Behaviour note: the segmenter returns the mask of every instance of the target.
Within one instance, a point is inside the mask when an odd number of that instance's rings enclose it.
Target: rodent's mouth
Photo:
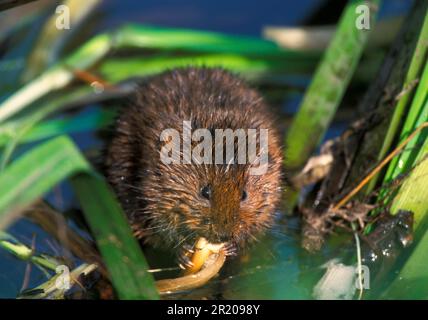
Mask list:
[[[235,242],[231,241],[223,242],[219,243],[218,241],[210,241],[209,237],[208,240],[208,241],[213,244],[222,244],[222,248],[227,256],[236,256],[238,252],[238,246]]]
[[[228,256],[233,256],[237,255],[239,245],[234,241],[234,239],[229,237],[220,240],[218,236],[219,235],[209,235],[206,237],[209,242],[213,244],[222,244],[223,246],[223,250],[225,250],[225,254]]]
[[[201,248],[198,248],[196,242],[191,245],[187,243],[182,245],[183,246],[179,249],[177,257],[180,268],[184,270],[185,269],[192,268],[194,265],[192,261],[191,262],[191,257],[195,255],[198,250],[201,250]],[[207,243],[211,248],[215,247],[215,252],[220,249],[223,251],[226,256],[237,256],[238,247],[235,243],[231,242],[219,243],[213,243],[208,241]],[[199,237],[198,243],[202,238],[206,241],[204,237]]]
[[[210,227],[200,225],[196,228],[192,228],[188,226],[182,226],[177,234],[179,237],[176,243],[178,243],[177,247],[185,248],[190,248],[192,249],[197,239],[201,238],[206,238],[208,242],[215,245],[218,244],[222,244],[225,251],[226,251],[226,255],[235,255],[237,254],[239,247],[243,244],[236,240],[242,239],[242,237],[236,237],[236,234],[229,232],[219,231]]]
[[[225,252],[226,256],[236,256],[238,252],[239,247],[237,243],[232,240],[224,242],[220,242],[209,237],[207,237],[208,242],[214,245],[218,245],[222,244],[222,248]],[[184,254],[186,255],[194,252],[194,246],[196,239],[200,238],[205,236],[201,235],[200,236],[192,237],[192,239],[188,239],[181,245],[180,250],[180,254]]]

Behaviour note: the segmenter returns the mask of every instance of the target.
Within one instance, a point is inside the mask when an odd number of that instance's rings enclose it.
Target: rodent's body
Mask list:
[[[136,236],[154,245],[166,247],[179,247],[183,244],[190,243],[196,238],[202,236],[214,243],[223,242],[240,246],[254,239],[273,223],[275,209],[280,199],[281,169],[282,162],[279,139],[270,114],[261,96],[236,77],[221,69],[187,68],[175,70],[156,76],[138,89],[136,102],[123,109],[117,121],[112,141],[108,147],[105,162],[108,181],[113,187],[130,221]],[[184,121],[191,121],[192,130],[205,128],[213,132],[217,129],[268,129],[268,153],[269,159],[267,172],[262,175],[249,175],[250,164],[164,164],[160,158],[160,149],[166,143],[160,140],[163,129],[174,129],[182,134]]]

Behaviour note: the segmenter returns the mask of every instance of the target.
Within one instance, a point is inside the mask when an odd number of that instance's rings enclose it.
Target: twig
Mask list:
[[[37,1],[35,0],[13,0],[15,1],[9,0],[0,0],[0,11],[3,11],[14,7],[21,6],[30,2]]]
[[[115,88],[115,86],[107,81],[96,75],[86,70],[77,69],[70,66],[65,65],[65,68],[72,72],[75,77],[76,78],[92,86],[96,83],[97,83],[105,88],[109,88],[110,89]]]
[[[76,256],[84,261],[96,263],[98,266],[98,270],[105,276],[109,276],[98,252],[94,248],[89,241],[83,238],[71,229],[67,227],[64,231],[57,227],[59,224],[68,225],[62,215],[58,213],[44,202],[40,201],[25,212],[26,216],[42,227],[45,231],[54,237],[60,243],[67,248]]]
[[[0,231],[0,247],[6,250],[18,258],[24,261],[28,261],[33,263],[37,266],[51,270],[56,270],[54,269],[61,263],[54,258],[43,254],[39,255],[35,255],[33,250],[24,244],[18,241],[17,239],[3,231]]]
[[[180,291],[189,290],[201,286],[207,282],[219,272],[224,263],[226,259],[226,255],[224,250],[220,250],[219,253],[211,255],[209,259],[207,259],[207,266],[198,272],[196,273],[177,278],[171,279],[164,279],[156,281],[156,286],[158,290],[161,295],[175,293]]]
[[[53,68],[43,74],[35,80],[31,82],[17,91],[10,97],[0,105],[0,123],[9,117],[24,109],[26,106],[42,97],[50,92],[64,87],[70,83],[73,79],[73,75],[69,71],[62,68]]]
[[[417,128],[402,142],[380,163],[361,181],[358,185],[332,208],[332,210],[338,210],[344,205],[357,193],[393,158],[406,146],[408,142],[412,140],[416,134],[428,126],[428,122],[425,122]]]
[[[22,292],[18,298],[33,299],[41,299],[45,298],[56,299],[64,299],[64,293],[72,287],[75,283],[79,283],[78,280],[80,275],[87,275],[97,269],[97,265],[84,263],[69,273],[70,288],[64,287],[64,288],[57,286],[57,280],[59,280],[59,277],[65,277],[62,273],[57,274],[50,278],[49,280],[35,288]]]
[[[281,47],[291,49],[303,51],[308,50],[325,50],[328,46],[336,31],[336,27],[333,25],[328,25],[326,26],[304,27],[293,27],[267,26],[263,28],[262,32],[264,38],[274,41]],[[381,47],[387,45],[394,40],[393,38],[403,22],[403,18],[399,17],[380,21],[377,25],[368,41],[368,47],[375,48]]]
[[[32,266],[30,262],[27,262],[26,268],[23,281],[21,288],[21,292],[25,290],[28,286],[30,278],[31,270],[31,266]],[[32,252],[35,252],[35,242],[36,236],[34,233],[33,235],[31,248]]]

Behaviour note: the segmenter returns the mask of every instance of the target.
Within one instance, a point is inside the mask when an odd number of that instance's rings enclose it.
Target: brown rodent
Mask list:
[[[237,77],[221,69],[199,68],[179,68],[156,76],[138,88],[136,101],[123,109],[117,120],[112,140],[107,149],[105,162],[107,178],[114,189],[128,217],[137,237],[156,246],[175,248],[194,242],[196,238],[203,236],[213,243],[225,242],[232,247],[238,248],[255,239],[273,223],[275,212],[281,193],[281,167],[282,159],[279,138],[270,113],[261,96]],[[160,151],[167,141],[160,140],[163,129],[173,128],[183,135],[183,121],[191,121],[192,131],[203,127],[215,133],[215,129],[268,129],[268,171],[261,175],[250,175],[251,164],[166,164],[161,161]]]

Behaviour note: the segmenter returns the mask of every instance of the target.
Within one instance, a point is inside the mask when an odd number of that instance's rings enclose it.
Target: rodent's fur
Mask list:
[[[135,102],[123,108],[116,122],[112,140],[106,149],[105,166],[108,181],[113,187],[130,221],[136,236],[154,245],[164,247],[178,247],[202,235],[213,243],[225,241],[239,247],[254,239],[273,223],[275,210],[279,201],[281,192],[281,166],[282,160],[280,142],[272,117],[262,97],[237,77],[222,69],[200,68],[181,68],[159,74],[138,88]],[[191,121],[192,129],[207,128],[214,134],[214,129],[269,129],[269,163],[267,172],[263,175],[249,175],[250,165],[229,165],[165,164],[160,161],[161,146],[160,135],[164,129],[173,128],[182,133],[183,120]],[[210,200],[204,198],[200,191],[205,186],[210,186]],[[247,194],[246,200],[242,197],[244,189]]]

